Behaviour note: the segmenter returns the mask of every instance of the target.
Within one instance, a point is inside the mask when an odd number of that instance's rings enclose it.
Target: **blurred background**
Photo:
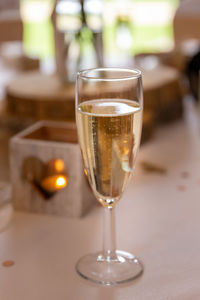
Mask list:
[[[143,142],[150,140],[156,128],[162,124],[177,120],[183,116],[184,106],[184,99],[188,98],[195,103],[198,99],[198,76],[200,61],[199,57],[200,41],[200,9],[199,0],[74,0],[0,0],[0,144],[0,180],[9,180],[9,151],[8,146],[9,138],[21,130],[39,120],[74,121],[74,84],[77,71],[98,66],[137,67],[143,71],[144,95],[145,104],[144,117]]]
[[[84,4],[88,27],[94,31],[102,31],[103,39],[103,50],[105,58],[105,64],[112,65],[119,64],[123,65],[132,63],[133,56],[140,53],[151,53],[166,52],[172,50],[174,46],[173,20],[179,4],[179,0],[127,0],[123,1],[117,0],[87,0]],[[66,0],[59,1],[55,4],[55,0],[10,0],[8,1],[2,0],[0,5],[1,19],[1,42],[7,42],[11,40],[17,40],[21,42],[12,46],[12,52],[18,47],[23,46],[23,51],[26,56],[33,58],[38,58],[42,64],[48,61],[49,67],[55,56],[55,44],[52,19],[51,16],[56,5],[56,26],[59,31],[63,32],[74,33],[78,31],[81,25],[81,6],[80,1]],[[90,32],[85,32],[84,40],[89,44]],[[95,65],[94,60],[89,64]],[[88,45],[87,51],[91,50]]]

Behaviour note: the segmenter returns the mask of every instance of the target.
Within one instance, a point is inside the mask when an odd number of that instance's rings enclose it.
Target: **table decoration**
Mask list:
[[[13,188],[13,204],[16,209],[26,211],[39,213],[52,214],[60,216],[79,217],[83,215],[92,205],[94,197],[91,192],[85,175],[82,167],[81,156],[77,141],[76,125],[68,123],[41,121],[23,131],[11,138],[10,147],[10,162],[11,180]]]

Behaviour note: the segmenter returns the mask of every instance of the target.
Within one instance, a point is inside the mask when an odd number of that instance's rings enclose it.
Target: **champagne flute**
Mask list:
[[[87,255],[81,258],[76,265],[76,269],[79,275],[88,280],[105,285],[118,284],[134,279],[142,273],[143,269],[141,262],[133,255],[124,251],[116,250],[115,243],[114,207],[121,197],[134,170],[135,161],[140,142],[142,123],[143,99],[141,72],[138,70],[115,68],[98,68],[94,69],[84,70],[78,73],[76,84],[76,118],[79,140],[84,166],[90,185],[95,196],[104,208],[104,228],[103,251],[96,253]]]

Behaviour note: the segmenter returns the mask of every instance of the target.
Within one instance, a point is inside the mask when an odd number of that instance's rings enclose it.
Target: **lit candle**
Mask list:
[[[47,177],[42,180],[41,185],[43,189],[49,192],[55,192],[60,190],[66,187],[68,182],[67,177],[66,175],[52,175]]]

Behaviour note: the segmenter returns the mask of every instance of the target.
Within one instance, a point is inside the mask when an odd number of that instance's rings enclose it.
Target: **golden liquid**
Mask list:
[[[100,99],[98,100],[93,100],[81,103],[78,108],[77,113],[77,121],[79,140],[85,168],[85,172],[87,175],[91,186],[95,195],[103,206],[113,206],[120,198],[131,174],[133,170],[136,154],[140,143],[142,116],[142,111],[137,102],[120,99]]]

